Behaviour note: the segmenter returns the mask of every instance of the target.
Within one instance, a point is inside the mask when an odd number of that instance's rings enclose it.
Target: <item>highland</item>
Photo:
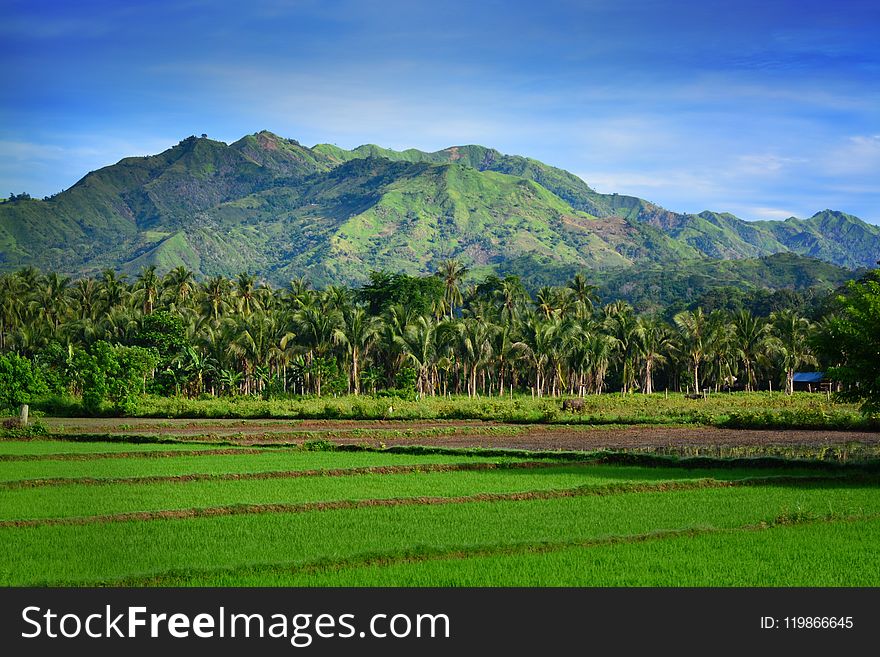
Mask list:
[[[415,150],[396,151],[369,144],[349,151],[326,143],[308,147],[264,130],[230,144],[193,135],[158,155],[128,158],[88,174],[67,190],[41,200],[18,194],[0,205],[0,272],[31,266],[75,276],[92,275],[106,268],[132,274],[154,264],[161,273],[182,265],[201,277],[248,271],[273,284],[286,285],[292,278],[307,277],[315,286],[363,284],[370,270],[386,270],[414,275],[432,273],[445,259],[456,259],[469,268],[471,278],[517,273],[532,287],[559,282],[585,270],[604,288],[626,297],[626,290],[653,272],[696,294],[721,284],[742,289],[832,287],[853,276],[852,270],[873,266],[880,257],[880,228],[840,211],[824,210],[809,218],[750,222],[727,213],[682,214],[632,196],[599,193],[573,174],[529,158],[505,154],[479,145],[458,146],[431,153]]]

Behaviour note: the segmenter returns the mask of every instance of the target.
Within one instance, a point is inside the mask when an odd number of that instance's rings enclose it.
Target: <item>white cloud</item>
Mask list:
[[[740,211],[744,214],[743,218],[754,219],[779,220],[784,220],[797,214],[789,210],[769,207],[759,207],[749,206]]]
[[[809,161],[805,158],[799,157],[787,157],[781,156],[771,153],[764,153],[762,154],[753,154],[741,155],[736,158],[738,165],[736,169],[736,173],[744,175],[755,175],[760,176],[772,174],[778,174],[791,167],[791,165],[803,163]]]
[[[880,179],[880,134],[873,135],[858,135],[847,138],[844,143],[831,151],[825,160],[825,170],[832,175],[853,175],[864,174],[874,176],[875,181]]]

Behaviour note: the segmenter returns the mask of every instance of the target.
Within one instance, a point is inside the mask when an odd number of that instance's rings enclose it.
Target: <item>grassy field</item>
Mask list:
[[[767,463],[658,460],[626,463],[569,454],[489,456],[475,452],[404,454],[381,451],[308,451],[291,447],[223,448],[194,444],[83,443],[57,440],[0,441],[0,541],[4,547],[0,576],[1,585],[396,586],[768,585],[880,585],[880,565],[874,549],[880,536],[880,477],[875,464]]]
[[[253,397],[197,398],[147,396],[141,399],[135,416],[149,418],[277,418],[300,419],[408,420],[455,419],[496,421],[519,423],[644,424],[699,424],[743,428],[819,428],[848,429],[880,426],[877,418],[872,419],[861,416],[856,405],[836,402],[822,394],[799,393],[789,396],[782,393],[714,393],[703,399],[687,399],[683,394],[662,392],[650,395],[612,393],[586,396],[582,412],[562,412],[560,398],[535,398],[525,395],[510,397],[429,397],[419,400],[352,395],[335,398],[296,397],[288,399],[266,400]],[[50,415],[82,415],[82,409],[78,400],[52,398],[35,403],[35,409]]]

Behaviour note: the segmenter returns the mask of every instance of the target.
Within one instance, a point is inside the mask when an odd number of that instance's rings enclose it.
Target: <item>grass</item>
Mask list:
[[[517,395],[512,398],[486,397],[430,397],[420,400],[406,400],[393,397],[351,396],[315,398],[311,397],[265,400],[253,397],[190,398],[146,396],[140,402],[136,416],[158,418],[279,418],[302,419],[425,420],[461,419],[529,423],[554,423],[611,425],[632,424],[690,424],[724,426],[734,428],[790,428],[879,429],[878,420],[861,416],[856,405],[838,403],[820,394],[798,393],[790,396],[780,393],[756,392],[752,393],[712,394],[706,399],[689,400],[679,393],[634,394],[626,395],[615,393],[586,396],[582,413],[561,412],[561,399]],[[77,400],[46,399],[34,404],[36,409],[55,415],[81,415],[83,410]]]
[[[689,481],[711,478],[726,481],[758,476],[763,473],[738,470],[697,470],[603,466],[562,465],[535,469],[494,469],[479,471],[452,471],[388,474],[361,474],[353,477],[323,476],[296,478],[185,481],[181,482],[134,483],[116,482],[112,485],[65,484],[35,488],[16,488],[0,490],[0,521],[43,518],[94,516],[170,510],[219,508],[240,505],[291,505],[319,502],[421,498],[450,498],[475,494],[499,494],[561,490],[617,484]]]
[[[186,584],[214,571],[231,573],[229,582],[244,581],[247,572],[268,568],[300,569],[335,563],[361,563],[377,558],[398,559],[404,556],[502,546],[512,547],[642,535],[659,531],[695,529],[729,529],[773,520],[793,511],[811,516],[870,516],[880,513],[880,496],[875,485],[858,482],[829,481],[810,484],[701,489],[501,502],[361,508],[299,513],[273,513],[167,520],[116,522],[78,526],[0,527],[5,556],[0,568],[0,585],[129,583],[133,584]]]
[[[297,587],[364,586],[376,587],[461,586],[475,587],[498,586],[538,587],[543,586],[655,586],[659,587],[748,586],[817,587],[840,586],[880,586],[880,561],[876,557],[876,547],[880,542],[880,518],[858,521],[811,522],[793,526],[777,525],[758,530],[751,528],[714,532],[645,536],[642,540],[607,542],[582,546],[540,549],[529,546],[506,553],[483,555],[444,554],[429,558],[300,570],[267,569],[249,572],[194,574],[177,582],[195,586],[289,586]]]
[[[728,586],[880,586],[880,564],[874,555],[880,532],[880,460],[851,463],[815,459],[753,458],[684,458],[653,453],[546,452],[406,446],[372,449],[356,445],[334,448],[316,431],[307,445],[238,447],[219,441],[200,443],[201,435],[72,435],[66,440],[0,440],[0,585],[321,586],[343,585],[484,586]],[[436,428],[403,426],[390,434],[435,435]]]
[[[182,455],[171,458],[140,458],[136,456],[94,459],[87,463],[77,460],[0,461],[0,482],[62,478],[78,478],[107,479],[136,477],[181,476],[196,474],[213,474],[254,473],[280,471],[316,470],[334,468],[356,468],[386,466],[407,466],[436,464],[473,463],[503,463],[523,460],[511,457],[484,457],[480,456],[387,454],[374,452],[303,452],[298,450],[265,448],[259,454]]]

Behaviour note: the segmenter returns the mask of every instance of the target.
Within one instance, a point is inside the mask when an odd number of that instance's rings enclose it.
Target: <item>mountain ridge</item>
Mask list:
[[[143,266],[156,265],[161,271],[184,265],[202,276],[251,271],[278,285],[304,274],[320,285],[361,283],[370,269],[388,269],[412,274],[429,273],[445,258],[459,258],[476,276],[504,271],[508,262],[528,262],[545,271],[576,269],[601,272],[674,262],[753,259],[787,252],[851,269],[873,265],[880,256],[880,229],[846,213],[827,209],[806,219],[748,222],[728,213],[681,214],[637,197],[599,193],[575,175],[532,159],[477,145],[455,146],[429,153],[415,149],[396,151],[368,143],[348,151],[326,143],[308,147],[265,130],[229,143],[193,136],[156,155],[128,158],[89,173],[69,189],[44,200],[17,197],[0,204],[0,272],[31,265],[73,275],[92,274],[106,267],[133,274]]]

